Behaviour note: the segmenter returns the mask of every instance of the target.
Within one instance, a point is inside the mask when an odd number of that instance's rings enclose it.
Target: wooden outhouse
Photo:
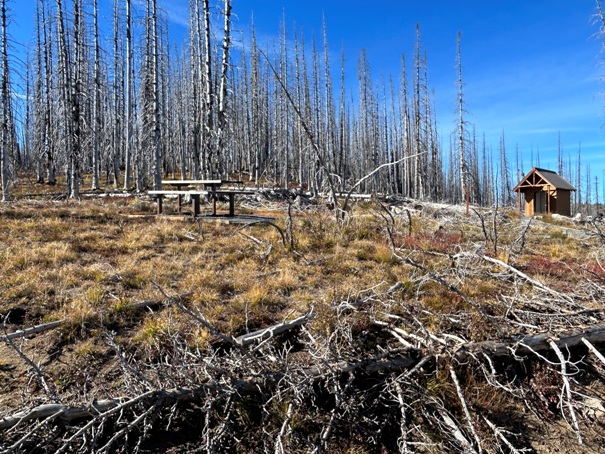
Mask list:
[[[523,193],[525,202],[525,216],[531,217],[535,214],[542,213],[546,214],[555,213],[566,216],[571,216],[571,192],[576,190],[572,185],[554,171],[533,167],[531,171],[521,180],[513,190],[518,193],[518,202],[520,212],[522,208],[521,203]]]

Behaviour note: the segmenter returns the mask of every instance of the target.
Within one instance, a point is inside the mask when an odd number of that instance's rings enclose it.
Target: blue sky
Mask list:
[[[362,48],[366,49],[374,78],[392,74],[397,80],[400,72],[400,58],[402,51],[410,65],[414,54],[416,22],[420,25],[423,45],[428,59],[429,82],[434,91],[439,128],[446,149],[456,118],[456,35],[461,31],[464,88],[468,120],[476,125],[478,134],[485,133],[487,142],[497,155],[500,137],[504,131],[507,149],[512,158],[518,145],[525,173],[531,168],[531,155],[537,165],[538,154],[541,166],[556,169],[559,132],[564,156],[571,157],[574,166],[580,142],[583,163],[590,163],[591,180],[597,175],[601,183],[605,178],[605,137],[603,108],[605,99],[600,93],[604,88],[599,79],[605,68],[599,65],[601,42],[595,35],[599,28],[593,17],[597,4],[592,0],[509,0],[505,2],[435,0],[430,2],[406,1],[379,2],[355,1],[322,1],[308,0],[304,2],[282,1],[255,1],[240,6],[240,22],[247,23],[249,10],[254,11],[257,34],[276,34],[284,10],[289,27],[293,22],[309,36],[313,33],[321,38],[322,14],[325,15],[330,45],[335,53],[333,68],[338,69],[340,48],[344,44],[348,62],[348,80],[355,80],[357,56]]]
[[[589,163],[592,180],[599,178],[601,201],[605,179],[605,98],[601,94],[605,89],[600,77],[605,73],[600,39],[595,36],[599,27],[593,16],[596,12],[596,0],[509,0],[505,2],[490,2],[483,0],[434,0],[430,2],[411,0],[372,2],[354,0],[306,1],[232,0],[236,31],[243,43],[248,37],[253,13],[257,36],[260,42],[276,40],[284,14],[289,33],[294,22],[298,31],[303,31],[308,42],[313,34],[321,44],[323,15],[326,21],[329,43],[333,53],[332,69],[338,80],[341,46],[345,48],[348,81],[355,83],[357,58],[362,48],[366,49],[373,76],[378,80],[384,75],[399,78],[401,53],[411,64],[414,53],[416,23],[420,24],[423,44],[428,60],[429,83],[433,90],[439,128],[445,149],[456,120],[456,40],[458,31],[462,33],[462,58],[467,120],[476,125],[478,134],[485,133],[488,144],[497,155],[500,137],[503,131],[511,159],[517,146],[522,157],[525,173],[530,169],[532,154],[536,165],[538,153],[541,166],[556,169],[557,145],[560,132],[564,156],[574,165],[581,142],[584,175]],[[9,30],[16,42],[15,49],[32,40],[35,0],[12,0],[13,21]],[[172,37],[177,40],[186,35],[189,0],[157,0],[170,15]],[[100,8],[109,17],[113,1],[99,0]]]

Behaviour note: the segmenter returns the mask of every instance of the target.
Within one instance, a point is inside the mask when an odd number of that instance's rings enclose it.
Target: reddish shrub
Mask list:
[[[463,235],[460,233],[447,233],[441,230],[433,235],[422,233],[412,235],[401,238],[401,247],[408,249],[431,251],[443,253],[450,253],[455,252],[456,247],[462,243],[463,239]]]
[[[585,264],[584,268],[593,273],[600,276],[605,276],[605,271],[601,265],[597,262],[593,260],[594,261],[590,261],[586,264]]]
[[[531,274],[539,274],[551,276],[562,276],[566,274],[569,270],[565,264],[559,261],[554,261],[547,257],[543,256],[536,256],[526,265]]]

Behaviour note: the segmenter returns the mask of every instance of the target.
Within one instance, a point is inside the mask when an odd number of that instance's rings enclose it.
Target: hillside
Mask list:
[[[142,197],[85,197],[81,202],[52,200],[51,196],[24,197],[16,190],[17,201],[0,206],[0,312],[5,320],[0,348],[0,448],[1,452],[356,452],[602,452],[605,448],[605,356],[605,229],[599,224],[576,224],[559,218],[525,219],[510,210],[473,210],[467,218],[463,208],[402,199],[357,202],[341,222],[322,204],[249,199],[246,211],[273,214],[273,223],[229,223],[183,216],[155,216],[153,201]]]

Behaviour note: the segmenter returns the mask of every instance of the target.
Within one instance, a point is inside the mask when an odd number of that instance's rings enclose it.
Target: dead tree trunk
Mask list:
[[[220,83],[218,104],[217,121],[217,147],[216,151],[217,155],[217,164],[220,168],[224,168],[226,164],[222,159],[226,159],[226,155],[223,151],[225,138],[225,134],[227,127],[227,117],[226,112],[227,92],[229,61],[229,54],[231,45],[230,34],[230,25],[231,5],[230,0],[224,0],[224,35],[222,49],[222,57]],[[220,170],[219,174],[224,173]]]
[[[150,61],[151,97],[151,108],[153,117],[152,121],[153,127],[152,145],[153,151],[153,183],[154,189],[161,189],[163,159],[162,154],[160,99],[159,51],[158,38],[157,13],[157,7],[156,0],[151,0],[148,4],[148,20],[150,20],[150,41],[148,44],[147,52],[149,52]]]
[[[125,97],[126,117],[124,123],[125,129],[124,184],[124,189],[129,191],[131,184],[132,164],[134,141],[133,128],[135,95],[134,82],[135,78],[134,73],[134,57],[132,27],[132,21],[131,0],[126,0],[126,86]]]
[[[1,137],[0,164],[0,168],[2,192],[2,201],[6,201],[10,200],[9,187],[9,155],[11,146],[10,127],[12,123],[11,94],[9,78],[9,73],[7,47],[7,41],[8,37],[7,30],[7,23],[6,0],[1,0],[0,5],[0,34],[2,58],[2,66],[0,78],[0,82],[1,98],[0,102],[1,108],[0,112],[1,118],[0,131]]]
[[[77,177],[75,183],[71,181],[76,173],[76,157],[75,155],[77,147],[76,140],[76,125],[74,120],[79,117],[79,112],[74,104],[75,98],[73,95],[72,61],[69,54],[68,42],[65,27],[64,13],[62,0],[56,0],[57,16],[57,29],[59,45],[59,67],[61,92],[61,101],[63,113],[64,127],[66,133],[64,137],[67,154],[67,193],[72,198],[77,198],[78,186]],[[78,1],[76,0],[73,7],[77,8]],[[77,16],[73,19],[77,20]]]
[[[204,26],[204,54],[203,75],[204,85],[202,113],[204,117],[204,133],[202,137],[202,145],[204,152],[204,159],[205,175],[210,178],[215,177],[215,159],[211,144],[211,135],[214,130],[213,118],[214,100],[213,80],[212,69],[212,58],[210,18],[210,11],[209,0],[203,0]]]
[[[100,47],[99,38],[98,15],[98,0],[93,0],[94,56],[94,66],[93,75],[94,83],[93,88],[94,92],[93,97],[93,141],[92,164],[92,182],[91,189],[95,190],[99,189],[100,169],[101,125],[101,92]]]
[[[457,47],[458,91],[458,112],[459,116],[458,121],[458,132],[457,136],[460,173],[460,193],[462,198],[464,198],[467,192],[468,178],[468,172],[466,146],[466,137],[464,115],[463,83],[462,78],[461,44],[461,34],[458,33]]]

